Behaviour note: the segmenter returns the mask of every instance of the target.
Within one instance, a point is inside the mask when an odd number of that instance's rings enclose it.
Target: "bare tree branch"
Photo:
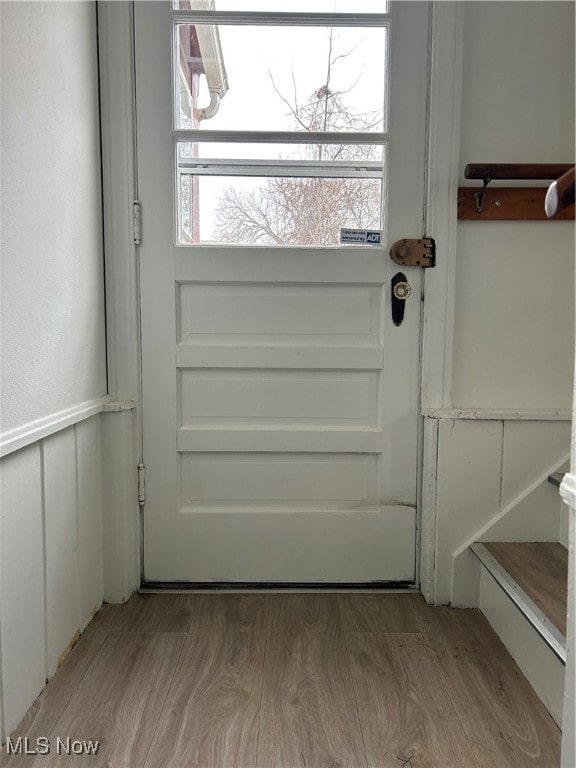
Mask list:
[[[274,90],[281,99],[286,105],[289,108],[290,112],[296,120],[301,126],[305,130],[309,130],[305,123],[300,119],[296,108],[294,108],[278,89],[275,83],[272,75],[270,71],[268,73]]]
[[[380,180],[364,178],[336,178],[319,176],[310,178],[278,177],[264,177],[253,190],[247,192],[228,187],[216,203],[213,236],[220,241],[259,245],[335,245],[339,242],[341,227],[380,228],[382,199]],[[335,52],[336,32],[329,28],[325,82],[313,92],[305,103],[299,103],[297,82],[292,69],[293,102],[277,86],[272,73],[268,72],[274,90],[300,129],[307,132],[325,131],[369,131],[382,122],[383,110],[356,112],[346,102],[345,96],[354,90],[360,79],[360,74],[346,91],[332,90],[331,85],[335,65],[353,55],[358,45],[343,53]],[[307,144],[301,159],[366,161],[382,159],[381,151],[377,145],[319,144]]]

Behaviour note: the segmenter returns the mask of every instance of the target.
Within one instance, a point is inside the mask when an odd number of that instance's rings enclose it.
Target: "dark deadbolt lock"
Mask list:
[[[403,273],[399,272],[391,279],[391,295],[392,317],[394,323],[397,327],[402,323],[404,316],[405,302],[411,293],[411,287],[408,283],[406,277]]]

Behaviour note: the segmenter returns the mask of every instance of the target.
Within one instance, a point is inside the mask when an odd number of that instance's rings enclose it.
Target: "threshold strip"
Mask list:
[[[188,593],[209,592],[315,592],[360,592],[419,593],[420,591],[412,581],[384,581],[351,583],[329,582],[324,583],[308,582],[212,582],[164,581],[144,581],[139,590],[139,594],[162,593]]]

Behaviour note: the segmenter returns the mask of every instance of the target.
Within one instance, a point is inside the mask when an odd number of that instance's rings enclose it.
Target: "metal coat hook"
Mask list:
[[[486,194],[487,186],[493,180],[488,176],[483,177],[483,187],[481,191],[474,194],[476,202],[476,213],[483,213],[483,206]]]

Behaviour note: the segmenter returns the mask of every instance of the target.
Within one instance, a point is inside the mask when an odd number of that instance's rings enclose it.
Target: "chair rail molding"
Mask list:
[[[460,419],[483,420],[512,421],[572,421],[572,409],[553,409],[549,408],[533,409],[491,408],[456,407],[446,408],[422,407],[422,416],[434,419],[443,419],[456,420]]]
[[[111,399],[107,396],[91,399],[33,421],[0,434],[0,458],[1,458],[47,437],[53,434],[102,412],[109,404]]]

